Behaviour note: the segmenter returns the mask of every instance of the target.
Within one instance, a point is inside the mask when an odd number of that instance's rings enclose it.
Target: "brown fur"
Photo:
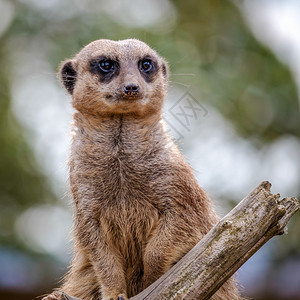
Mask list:
[[[74,115],[74,131],[70,160],[70,182],[75,205],[74,244],[74,258],[69,272],[61,289],[67,293],[85,300],[106,299],[126,299],[140,292],[163,274],[194,246],[216,222],[217,218],[208,197],[197,183],[191,170],[166,132],[161,117],[162,104],[167,90],[167,63],[145,43],[133,39],[121,41],[98,40],[85,47],[71,60],[64,63],[61,68],[62,80],[65,86],[72,95],[72,103],[76,111]],[[117,75],[107,80],[90,70],[100,56],[118,61]],[[234,284],[230,279],[215,295],[212,299],[240,299]],[[149,77],[143,75],[138,62],[147,56],[155,67]],[[124,94],[123,86],[130,83],[139,85],[139,92],[134,94]],[[44,299],[59,299],[58,295],[52,294]]]

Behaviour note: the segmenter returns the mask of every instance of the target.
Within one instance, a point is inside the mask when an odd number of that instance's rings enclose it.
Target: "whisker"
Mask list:
[[[173,83],[181,85],[187,88],[190,88],[192,86],[190,85],[179,82],[171,80],[170,82]]]
[[[197,74],[191,73],[171,73],[170,76],[194,76]]]

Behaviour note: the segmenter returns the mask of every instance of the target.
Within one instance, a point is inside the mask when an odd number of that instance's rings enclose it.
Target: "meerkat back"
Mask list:
[[[72,96],[72,104],[75,109],[72,147],[70,157],[70,182],[74,203],[74,257],[68,273],[60,290],[84,300],[107,299],[127,299],[137,294],[164,274],[202,238],[217,221],[217,217],[206,194],[197,183],[190,168],[186,163],[175,145],[167,134],[162,119],[162,107],[167,90],[168,74],[168,64],[156,52],[143,42],[133,39],[120,41],[96,40],[85,47],[73,58],[61,64],[60,75],[63,85]],[[212,299],[240,299],[234,281],[228,280],[215,295]],[[43,299],[60,299],[61,293],[55,292]]]

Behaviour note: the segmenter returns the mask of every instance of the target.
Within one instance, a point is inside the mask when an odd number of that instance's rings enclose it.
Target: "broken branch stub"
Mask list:
[[[289,220],[292,216],[300,207],[298,200],[295,198],[285,198],[279,202],[280,194],[274,195],[270,193],[271,183],[264,181],[211,229],[196,246],[192,249],[175,265],[165,274],[155,282],[139,294],[131,298],[133,300],[150,299],[196,299],[205,300],[210,298],[226,280],[234,274],[236,270],[273,236],[285,233],[286,226]],[[64,300],[81,300],[76,298],[63,293]]]
[[[299,203],[296,198],[286,198],[279,202],[279,195],[272,195],[270,191],[271,184],[268,182],[262,182],[256,189],[247,196],[227,215],[216,224],[201,241],[172,268],[158,280],[139,294],[132,298],[132,300],[149,299],[209,299],[220,286],[252,255],[266,242],[275,235],[282,234],[287,223],[291,217],[299,208]]]

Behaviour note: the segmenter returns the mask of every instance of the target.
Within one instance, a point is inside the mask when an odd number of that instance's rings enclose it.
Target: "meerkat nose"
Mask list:
[[[125,84],[123,88],[125,94],[128,95],[134,95],[138,94],[139,90],[139,86],[136,84],[131,83],[129,84]]]

